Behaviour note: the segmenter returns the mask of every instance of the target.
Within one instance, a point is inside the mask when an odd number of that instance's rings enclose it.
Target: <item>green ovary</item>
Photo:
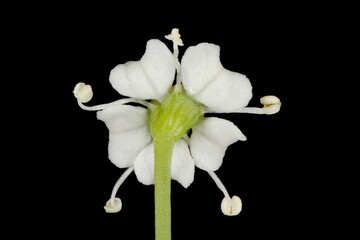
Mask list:
[[[155,232],[156,240],[171,240],[171,205],[170,201],[171,185],[171,164],[172,154],[175,142],[181,138],[193,125],[197,123],[199,119],[203,116],[203,112],[199,104],[198,104],[183,92],[178,90],[175,88],[173,92],[169,94],[161,104],[150,108],[149,125],[150,131],[154,141],[154,154],[155,158],[154,167],[155,203]]]
[[[178,90],[174,90],[171,94],[169,94],[161,104],[154,107],[150,109],[150,113],[149,124],[151,134],[154,139],[156,139],[158,135],[165,135],[171,138],[175,142],[180,139],[183,135],[187,133],[190,128],[197,123],[199,119],[203,116],[203,112],[200,105],[193,100],[187,95],[183,92]]]

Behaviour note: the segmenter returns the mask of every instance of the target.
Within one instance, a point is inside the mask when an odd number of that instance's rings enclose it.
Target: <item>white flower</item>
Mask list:
[[[260,99],[265,108],[246,108],[248,103],[252,96],[252,87],[248,78],[244,75],[224,69],[220,61],[220,46],[208,43],[201,43],[186,50],[181,60],[181,65],[178,59],[178,45],[182,45],[178,29],[173,29],[172,33],[165,37],[173,41],[174,53],[170,52],[166,45],[159,40],[154,39],[147,42],[145,54],[139,61],[131,61],[117,66],[110,72],[110,83],[120,94],[131,98],[123,99],[107,104],[90,107],[85,106],[81,103],[90,100],[88,96],[92,96],[91,88],[80,82],[74,90],[75,97],[86,96],[78,99],[78,103],[84,110],[98,110],[97,115],[98,119],[104,121],[109,130],[109,139],[108,152],[110,161],[120,168],[128,168],[115,185],[110,199],[104,209],[109,212],[115,212],[121,210],[121,200],[115,197],[117,190],[128,175],[134,170],[138,180],[144,184],[154,184],[154,144],[149,127],[149,108],[151,112],[152,103],[147,100],[155,100],[158,104],[164,101],[173,88],[183,91],[200,106],[203,112],[220,113],[238,112],[264,114],[272,114],[278,112],[281,104],[278,98],[270,95]],[[245,141],[246,137],[232,122],[215,117],[205,117],[198,121],[192,128],[192,133],[190,137],[186,134],[175,143],[171,165],[171,177],[186,188],[193,182],[195,166],[208,172],[225,196],[221,206],[223,213],[227,215],[237,215],[241,210],[241,200],[236,196],[230,197],[224,186],[214,172],[221,166],[226,149],[231,144],[239,140]],[[123,104],[135,102],[148,108]],[[176,84],[172,87],[175,77],[176,75]]]

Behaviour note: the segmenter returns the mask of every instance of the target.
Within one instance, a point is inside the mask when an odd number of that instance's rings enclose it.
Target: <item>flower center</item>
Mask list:
[[[197,103],[182,91],[175,87],[174,91],[168,95],[165,99],[161,104],[151,108],[150,109],[149,126],[151,134],[154,139],[159,135],[163,135],[167,136],[172,137],[174,141],[179,140],[182,136],[188,132],[191,127],[195,125],[198,121],[204,114],[200,105]]]

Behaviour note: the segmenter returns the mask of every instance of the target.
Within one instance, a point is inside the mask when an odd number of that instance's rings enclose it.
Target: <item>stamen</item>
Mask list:
[[[210,170],[208,173],[214,181],[218,187],[223,193],[224,194],[224,198],[221,203],[221,209],[223,213],[224,214],[228,216],[233,216],[237,215],[241,212],[242,208],[242,204],[241,199],[237,196],[235,195],[231,198],[222,182],[221,181],[214,172],[210,172]]]
[[[104,208],[106,212],[111,213],[115,213],[120,211],[122,206],[121,201],[119,198],[115,198],[117,192],[121,185],[125,180],[131,173],[134,169],[134,168],[135,167],[131,166],[123,173],[115,184],[112,191],[111,195],[110,200],[108,200],[105,207]]]
[[[180,63],[178,58],[179,52],[178,46],[182,46],[184,45],[181,38],[180,39],[181,35],[179,33],[179,29],[175,28],[173,28],[171,32],[171,34],[165,36],[166,39],[173,41],[173,53],[174,61],[177,73],[176,82],[176,86],[180,86],[181,81],[180,72]]]
[[[91,111],[95,111],[102,110],[106,107],[107,107],[111,105],[122,105],[128,103],[137,103],[149,108],[153,105],[152,104],[144,100],[132,98],[128,98],[122,99],[109,103],[92,106],[85,106],[83,103],[90,101],[93,95],[93,93],[90,85],[87,85],[81,82],[76,85],[73,92],[75,96],[77,99],[78,105],[84,110]]]
[[[274,114],[280,111],[281,104],[280,99],[275,96],[274,96],[268,95],[270,96],[265,96],[260,99],[261,104],[265,105],[263,107],[263,108],[250,107],[246,107],[239,109],[233,112],[242,113],[261,114],[265,114],[269,115]]]
[[[107,107],[113,105],[123,105],[129,103],[137,103],[149,108],[153,105],[152,104],[144,100],[132,98],[124,98],[126,99],[122,99],[109,103],[92,106],[85,106],[82,102],[78,100],[78,105],[84,110],[91,111],[95,111],[102,110]]]

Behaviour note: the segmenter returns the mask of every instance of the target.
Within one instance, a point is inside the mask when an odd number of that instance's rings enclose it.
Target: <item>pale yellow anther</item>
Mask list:
[[[82,82],[79,82],[75,87],[73,91],[74,95],[80,102],[85,103],[91,100],[93,96],[93,92],[91,86],[86,84]]]
[[[273,105],[276,105],[281,104],[280,99],[275,96],[271,95],[267,95],[269,96],[265,96],[260,99],[260,103],[264,105],[264,107],[269,107]]]
[[[226,197],[222,200],[221,205],[221,209],[223,213],[224,214],[228,216],[235,216],[239,214],[241,212],[242,208],[242,202],[240,198],[238,196],[234,195],[232,198]]]
[[[280,111],[281,103],[279,98],[275,96],[271,95],[267,95],[269,96],[265,96],[260,99],[260,103],[264,105],[263,108],[271,108],[272,110],[271,112],[270,110],[268,114],[274,114]]]
[[[104,207],[105,211],[108,213],[116,213],[120,211],[122,207],[122,204],[121,199],[117,198],[112,199],[108,200],[105,206]]]
[[[184,45],[181,38],[180,39],[181,35],[179,33],[179,29],[175,28],[173,28],[171,32],[171,34],[165,36],[166,39],[173,41],[173,43],[179,46],[183,46]]]

